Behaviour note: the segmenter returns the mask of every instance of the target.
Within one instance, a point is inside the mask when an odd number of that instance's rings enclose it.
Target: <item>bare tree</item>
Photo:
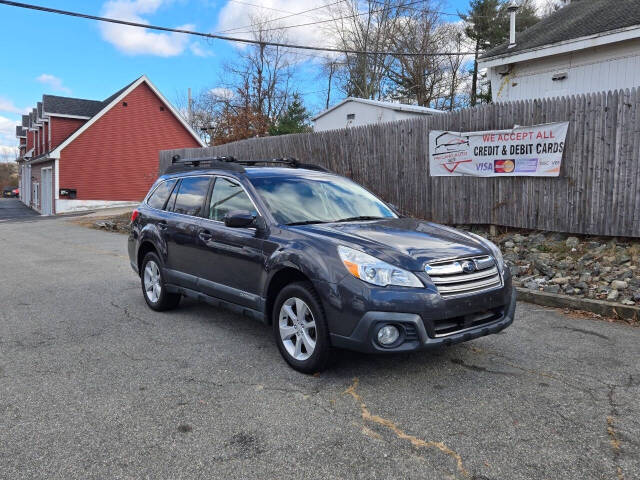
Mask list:
[[[440,107],[451,111],[460,106],[466,104],[467,95],[465,86],[469,81],[470,73],[467,67],[469,60],[461,55],[448,55],[446,58],[446,69],[445,76],[448,85],[447,104]],[[444,50],[459,53],[463,51],[467,51],[472,48],[464,34],[464,26],[457,23],[448,23],[438,27],[443,30],[443,36],[445,40]]]
[[[406,9],[407,0],[346,0],[332,10],[334,31],[337,47],[346,50],[355,50],[365,52],[387,52],[392,45],[392,40],[398,31],[400,20]],[[379,99],[385,96],[387,92],[388,73],[394,59],[389,55],[374,53],[345,54],[345,59],[341,68],[337,70],[336,75],[340,81],[340,87],[347,96],[374,99]]]
[[[14,188],[18,186],[18,170],[17,163],[15,163],[15,155],[11,154],[7,152],[1,152],[0,157],[4,161],[0,161],[0,192],[6,187],[14,187]]]
[[[446,96],[447,88],[446,76],[447,58],[442,56],[419,55],[433,53],[442,49],[447,42],[448,29],[440,28],[440,16],[428,1],[423,8],[411,10],[408,14],[401,19],[401,26],[392,40],[392,46],[394,51],[413,55],[400,55],[396,56],[389,70],[389,76],[394,86],[394,96],[403,98],[410,102],[414,102],[421,106],[431,106],[433,102]]]
[[[292,95],[292,87],[293,67],[296,61],[295,54],[283,47],[267,45],[268,42],[284,43],[288,41],[285,30],[273,22],[269,21],[268,17],[256,16],[251,18],[254,26],[252,37],[258,44],[244,47],[239,53],[235,60],[225,65],[225,77],[222,82],[225,87],[234,93],[234,100],[236,104],[240,104],[259,112],[271,121],[278,117],[285,109]]]
[[[266,135],[269,129],[283,113],[293,97],[293,76],[297,57],[286,48],[269,45],[270,42],[287,43],[285,30],[264,16],[254,16],[251,20],[253,27],[251,37],[260,43],[243,47],[234,59],[226,64],[216,86],[198,93],[192,98],[190,121],[191,125],[198,130],[205,141],[211,145],[220,144],[251,137]],[[184,94],[176,99],[180,109],[185,112],[190,109]]]

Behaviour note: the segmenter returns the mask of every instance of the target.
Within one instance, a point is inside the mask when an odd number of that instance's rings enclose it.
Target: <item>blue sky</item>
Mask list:
[[[14,131],[23,111],[34,106],[44,93],[102,100],[144,73],[172,102],[190,87],[196,92],[204,88],[215,88],[219,81],[222,65],[238,53],[238,49],[227,42],[155,33],[146,30],[106,25],[97,22],[21,9],[0,5],[0,153],[15,145]],[[251,23],[253,12],[281,16],[326,4],[329,0],[150,0],[23,0],[49,7],[128,19],[160,25],[212,32],[236,28],[237,36],[246,36],[241,28]],[[302,93],[322,91],[327,86],[318,78],[316,65],[311,60],[297,65],[297,87]],[[322,33],[309,27],[289,29],[291,42],[322,45]],[[449,0],[442,3],[442,10],[453,13],[467,8],[469,0]],[[318,11],[282,21],[287,25],[318,20]],[[304,96],[311,110],[316,111],[322,107],[322,92]],[[338,101],[339,97],[332,97],[332,102]]]

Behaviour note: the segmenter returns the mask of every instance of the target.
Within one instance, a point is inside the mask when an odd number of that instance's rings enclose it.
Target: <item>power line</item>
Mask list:
[[[346,0],[339,0],[334,2],[306,10],[295,13],[291,12],[287,12],[283,10],[278,10],[273,8],[267,7],[260,7],[263,8],[268,8],[268,9],[286,13],[289,13],[289,15],[284,16],[259,22],[254,24],[231,28],[229,29],[217,32],[215,32],[219,34],[226,33],[243,33],[237,31],[247,28],[251,28],[260,25],[277,21],[295,16],[306,14],[306,13],[322,9],[344,2]],[[231,1],[256,7],[259,6],[237,0],[229,0]]]
[[[399,5],[395,7],[399,9],[403,8],[410,10],[423,13],[429,13],[447,16],[451,16],[460,18],[461,12],[455,13],[436,10],[426,10],[418,8],[406,6],[408,5]],[[497,16],[487,15],[472,15],[475,18],[489,18],[493,19]],[[369,0],[370,2],[381,5],[387,5],[384,1],[378,0]],[[462,13],[462,15],[467,15],[472,16],[467,13]]]
[[[251,39],[240,38],[187,30],[147,24],[91,15],[70,11],[63,10],[6,0],[0,0],[0,4],[26,9],[69,16],[103,22],[167,32],[184,34],[239,43],[288,48],[294,49],[318,51],[332,52],[348,54],[375,55],[408,56],[459,56],[474,55],[474,52],[428,52],[423,53],[409,52],[371,51],[333,48],[291,44],[279,42],[260,41]]]
[[[389,8],[381,8],[379,9],[362,12],[356,12],[356,13],[339,17],[300,24],[285,26],[269,28],[262,30],[262,32],[273,31],[278,31],[288,29],[321,24],[326,23],[335,22],[351,18],[355,18],[360,16],[383,12]],[[406,7],[417,4],[417,3],[421,3],[425,0],[416,0],[407,4],[406,3]],[[250,31],[237,31],[233,33],[253,33]]]
[[[419,12],[428,13],[451,16],[459,17],[459,14],[456,13],[446,12],[435,10],[427,10],[408,6],[411,4],[405,5],[398,5],[394,7],[400,10],[406,9]],[[384,1],[378,0],[368,0],[372,3],[383,5],[388,5]],[[424,1],[426,0],[421,0]]]

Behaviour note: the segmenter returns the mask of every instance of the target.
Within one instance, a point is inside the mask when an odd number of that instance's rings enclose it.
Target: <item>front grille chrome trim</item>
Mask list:
[[[431,276],[431,279],[435,285],[442,284],[448,284],[453,283],[470,281],[497,275],[498,271],[495,266],[489,269],[481,271],[471,274],[453,275],[442,277]]]
[[[502,277],[493,258],[485,255],[485,256],[446,260],[433,262],[425,266],[425,272],[429,275],[431,280],[436,287],[440,295],[444,298],[448,298],[456,296],[476,294],[502,287],[503,283]],[[475,266],[475,271],[466,273],[462,269],[463,262],[472,261]]]
[[[498,275],[496,275],[495,278],[479,282],[467,283],[461,285],[451,286],[437,286],[438,290],[441,294],[444,293],[459,293],[474,290],[480,289],[489,288],[500,285],[501,281]]]

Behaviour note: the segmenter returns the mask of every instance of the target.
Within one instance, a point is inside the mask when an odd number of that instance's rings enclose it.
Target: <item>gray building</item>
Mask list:
[[[389,102],[350,97],[322,112],[313,118],[314,126],[313,128],[315,132],[354,127],[371,124],[383,123],[439,114],[443,113],[442,111],[425,107]]]
[[[492,101],[497,102],[545,98],[599,92],[640,86],[640,0],[565,0],[568,5],[523,32],[516,34],[513,28],[510,41],[487,52],[479,61],[479,67],[487,70],[492,89]],[[517,10],[511,19],[517,23]]]

